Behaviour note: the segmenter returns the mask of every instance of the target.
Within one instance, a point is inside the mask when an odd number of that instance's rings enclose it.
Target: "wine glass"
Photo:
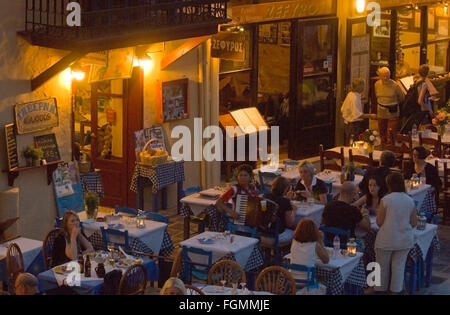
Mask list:
[[[222,285],[222,292],[225,292],[225,288],[226,280],[220,280],[220,282]]]
[[[242,294],[245,294],[246,292],[245,287],[246,289],[246,282],[241,282],[240,284],[241,286]]]

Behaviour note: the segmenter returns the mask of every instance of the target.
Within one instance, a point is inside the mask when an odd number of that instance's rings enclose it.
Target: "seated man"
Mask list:
[[[29,273],[20,273],[17,277],[15,281],[15,291],[16,295],[40,295],[39,289],[38,286],[38,279],[33,275]]]
[[[351,205],[352,202],[356,193],[356,185],[352,182],[348,181],[343,183],[340,191],[340,195],[338,201],[333,201],[326,205],[323,213],[322,222],[325,227],[333,227],[348,231],[351,233],[351,237],[355,237],[355,228],[358,227],[367,232],[370,232],[370,220],[368,212],[366,209],[359,210],[357,207]],[[328,235],[326,239],[327,241],[332,242],[334,236]]]

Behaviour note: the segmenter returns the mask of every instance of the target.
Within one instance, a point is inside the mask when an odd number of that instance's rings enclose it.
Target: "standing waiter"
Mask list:
[[[395,81],[390,78],[391,74],[389,68],[383,67],[378,70],[379,79],[375,84],[375,93],[378,105],[377,108],[377,113],[380,137],[383,145],[387,144],[391,141],[388,136],[388,130],[391,129],[395,135],[398,131],[400,122],[400,105],[403,101],[405,97],[401,89]]]

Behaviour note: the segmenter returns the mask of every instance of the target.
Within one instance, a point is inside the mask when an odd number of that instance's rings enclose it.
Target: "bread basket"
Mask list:
[[[140,152],[139,157],[139,163],[142,165],[150,166],[154,166],[167,162],[168,158],[168,154],[164,150],[164,153],[159,153],[159,155],[151,155],[151,147],[149,150],[149,146],[154,142],[158,141],[154,139],[150,139],[145,145],[142,151]]]

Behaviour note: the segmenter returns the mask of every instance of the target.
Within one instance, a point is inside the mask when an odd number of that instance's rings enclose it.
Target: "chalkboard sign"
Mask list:
[[[61,159],[57,143],[55,134],[51,133],[53,134],[42,135],[44,136],[38,136],[34,137],[36,147],[40,148],[42,149],[44,154],[43,159],[44,159],[48,162],[57,161]]]
[[[6,147],[9,171],[16,168],[19,167],[18,158],[17,145],[16,136],[15,135],[14,124],[7,124],[9,125],[5,125]]]

